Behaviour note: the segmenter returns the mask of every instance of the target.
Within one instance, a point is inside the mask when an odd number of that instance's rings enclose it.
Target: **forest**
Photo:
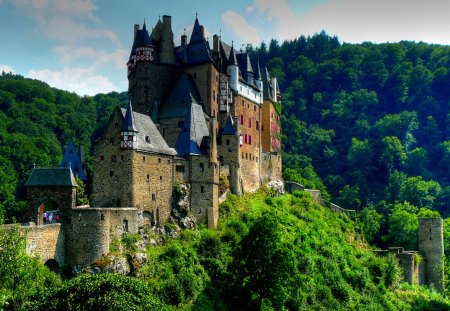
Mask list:
[[[450,256],[450,191],[450,180],[447,176],[450,166],[450,47],[419,42],[345,44],[323,32],[312,36],[280,43],[274,40],[249,49],[252,59],[257,60],[278,80],[282,94],[283,179],[299,182],[309,188],[321,190],[326,200],[357,211],[357,218],[352,225],[372,247],[402,246],[410,250],[417,250],[418,217],[443,217],[446,256]],[[112,110],[117,105],[126,106],[127,92],[81,97],[73,93],[53,88],[43,82],[4,72],[0,77],[0,211],[2,222],[22,221],[26,207],[24,185],[33,167],[49,167],[58,165],[62,158],[63,150],[71,139],[92,151],[93,143],[105,125]],[[292,283],[275,284],[273,288],[249,288],[244,299],[251,309],[265,307],[279,309],[281,305],[291,310],[303,305],[306,298],[328,301],[324,305],[343,304],[343,309],[354,307],[342,303],[349,300],[360,306],[370,305],[395,310],[394,303],[386,307],[392,283],[388,282],[365,303],[358,290],[372,286],[380,287],[370,269],[363,272],[366,285],[353,283],[348,279],[362,277],[346,275],[343,264],[336,268],[336,284],[343,296],[337,299],[335,289],[320,289],[314,294],[303,292],[294,300],[276,296],[291,290]],[[212,288],[207,286],[216,276],[228,273],[244,262],[240,249],[218,243],[226,249],[204,261],[196,258],[204,234],[217,234],[220,241],[232,238],[203,230],[192,242],[195,252],[179,254],[183,260],[194,260],[205,272],[201,281],[196,293],[175,293],[180,297],[168,304],[175,305],[190,305],[207,294],[205,301],[234,301],[226,286],[230,279],[216,279]],[[232,240],[243,242],[250,233],[249,229],[265,214],[260,211],[258,215],[242,213],[245,228]],[[157,297],[147,303],[167,303],[167,297],[159,296],[157,289],[164,285],[157,282],[151,286],[125,281],[124,286],[143,286]],[[281,243],[294,254],[289,252],[295,262],[303,257],[294,246],[297,238]],[[69,286],[78,286],[76,278],[58,289],[67,293],[55,291],[55,295],[68,295]],[[316,216],[294,213],[300,220],[309,223]],[[231,280],[240,286],[255,286],[243,276],[241,280]],[[285,204],[294,197],[281,199],[275,206],[293,211]],[[174,288],[179,288],[181,280],[172,275]],[[278,215],[276,219],[282,227],[287,216]],[[166,258],[163,254],[170,245],[163,245],[158,258]],[[311,253],[320,249],[316,240],[311,247]],[[177,267],[173,271],[180,272],[183,264],[169,262]],[[88,154],[88,171],[92,173],[91,160]],[[91,282],[117,282],[104,279]],[[223,227],[227,228],[228,220],[223,220]],[[325,256],[335,258],[334,251]],[[53,285],[61,281],[50,279]],[[319,267],[328,264],[320,261]],[[315,234],[312,239],[321,239]]]

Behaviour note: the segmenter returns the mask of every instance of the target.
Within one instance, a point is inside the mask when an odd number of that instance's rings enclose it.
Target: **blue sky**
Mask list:
[[[142,26],[144,18],[150,30],[161,15],[171,15],[175,44],[179,44],[180,37],[185,27],[189,36],[197,11],[200,23],[205,26],[207,36],[212,40],[212,35],[221,32],[223,39],[228,42],[234,41],[238,46],[250,43],[257,46],[262,41],[269,42],[273,37],[280,41],[296,38],[301,35],[311,35],[322,30],[346,42],[394,42],[402,40],[422,41],[450,45],[450,20],[448,16],[450,1],[446,0],[237,0],[176,0],[127,0],[0,0],[0,72],[4,70],[45,81],[52,86],[78,93],[92,95],[99,92],[122,91],[127,90],[126,63],[132,43],[133,24],[138,23]]]

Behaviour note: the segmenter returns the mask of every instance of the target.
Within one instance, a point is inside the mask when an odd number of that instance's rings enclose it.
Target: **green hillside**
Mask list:
[[[309,194],[301,192],[272,198],[269,191],[263,189],[254,194],[247,194],[241,197],[230,196],[220,207],[222,217],[218,229],[183,230],[177,239],[167,238],[161,240],[155,235],[150,236],[159,241],[157,246],[148,245],[145,251],[150,260],[138,271],[133,272],[140,277],[127,277],[119,275],[92,275],[84,274],[62,283],[48,280],[46,289],[27,277],[22,280],[32,291],[15,297],[24,309],[39,310],[143,310],[149,307],[192,310],[442,310],[450,308],[449,300],[429,290],[400,283],[400,269],[393,257],[377,257],[363,241],[355,223],[345,215],[333,213],[326,208],[315,204]],[[134,236],[127,236],[121,242],[129,255],[137,251],[135,244],[141,238]],[[4,268],[17,268],[17,263],[6,261]],[[10,280],[6,269],[0,277]],[[30,265],[22,265],[19,270],[31,269]],[[169,232],[174,225],[169,223],[166,228]],[[5,260],[0,253],[0,261]]]

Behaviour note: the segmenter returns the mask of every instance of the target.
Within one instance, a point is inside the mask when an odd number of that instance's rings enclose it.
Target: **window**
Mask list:
[[[112,155],[111,158],[111,162],[116,162],[116,155]]]
[[[196,78],[196,73],[193,73],[193,76],[195,80]]]
[[[244,106],[244,100],[242,100],[242,106]]]
[[[121,160],[123,161],[124,160],[124,156],[122,154],[121,156]]]
[[[248,138],[248,142],[251,146],[252,142],[252,139],[250,134]]]
[[[248,142],[248,137],[246,133],[244,136],[244,143],[247,144]]]
[[[114,137],[111,137],[110,140],[110,144],[114,144]]]
[[[110,171],[110,177],[113,177],[114,175],[113,171]]]
[[[104,160],[104,156],[100,156],[100,160],[103,161]]]
[[[167,160],[167,164],[170,164],[170,160]]]
[[[230,145],[230,140],[228,138],[226,141],[226,145]]]
[[[123,220],[123,230],[124,232],[128,232],[128,220],[124,219],[126,220]]]
[[[162,182],[163,178],[164,177],[160,176],[160,182]]]
[[[149,181],[150,177],[149,173],[148,175],[147,173],[147,181]]]
[[[254,111],[256,111],[256,105],[254,105]]]
[[[261,127],[261,131],[264,131],[264,125],[262,123]]]
[[[259,121],[256,120],[256,130],[259,130]]]
[[[143,156],[143,160],[145,163],[145,156]]]
[[[185,167],[182,165],[177,165],[176,168],[176,172],[184,172],[185,171]]]
[[[204,193],[204,186],[201,186],[200,192],[203,193]]]
[[[248,120],[248,126],[250,129],[252,125],[252,121],[250,117]]]
[[[119,127],[119,124],[116,122],[115,121],[114,127],[117,128]]]
[[[203,172],[204,170],[204,165],[205,164],[201,163],[200,162],[199,167],[200,172]]]
[[[214,89],[213,91],[213,95],[212,100],[215,101],[215,95],[216,97],[215,93],[216,94]]]
[[[248,153],[245,154],[245,158],[247,161],[248,157]]]
[[[152,201],[156,201],[156,197],[155,194],[152,194]]]
[[[240,117],[240,123],[242,126],[244,121],[244,117],[242,114]]]
[[[146,135],[145,137],[145,141],[148,143],[151,143],[150,138],[150,137]]]
[[[161,163],[161,158],[158,158],[158,163]]]

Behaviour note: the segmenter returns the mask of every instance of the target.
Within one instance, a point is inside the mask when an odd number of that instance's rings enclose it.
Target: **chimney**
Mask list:
[[[187,44],[187,35],[183,34],[181,37],[181,45],[184,46]]]
[[[139,29],[139,24],[135,24],[134,27],[134,39],[136,36],[137,32]]]
[[[204,26],[202,25],[201,24],[200,28],[202,36],[202,38],[205,38]]]
[[[163,15],[163,25],[166,27],[167,26],[171,28],[171,16],[165,15]]]
[[[216,33],[213,37],[213,51],[215,52],[219,52],[219,37]]]

